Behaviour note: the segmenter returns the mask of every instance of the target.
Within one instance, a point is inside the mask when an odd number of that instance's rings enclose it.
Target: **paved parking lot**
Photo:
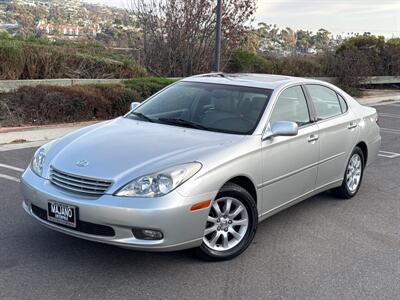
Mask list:
[[[217,263],[205,263],[194,258],[191,251],[171,253],[142,253],[90,242],[67,236],[45,228],[28,217],[21,208],[21,196],[17,182],[22,168],[26,168],[35,148],[0,152],[0,299],[104,299],[115,298],[144,299],[312,299],[400,299],[400,104],[389,104],[378,107],[383,140],[379,159],[366,171],[362,188],[356,198],[346,201],[335,199],[329,192],[316,196],[284,211],[261,223],[252,246],[242,255],[233,261]]]

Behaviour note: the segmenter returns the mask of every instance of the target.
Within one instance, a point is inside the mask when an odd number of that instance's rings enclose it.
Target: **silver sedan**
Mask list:
[[[154,251],[170,251],[196,247],[198,255],[209,260],[221,260],[233,258],[245,250],[253,240],[259,222],[282,210],[322,191],[331,190],[340,198],[352,198],[359,190],[365,168],[375,160],[381,141],[376,110],[359,104],[352,97],[333,85],[315,80],[280,76],[245,74],[207,74],[184,79],[159,92],[141,104],[133,103],[132,110],[123,117],[89,126],[47,144],[37,150],[30,165],[23,174],[21,184],[24,197],[23,207],[28,214],[47,227],[71,235],[89,240],[135,249]]]

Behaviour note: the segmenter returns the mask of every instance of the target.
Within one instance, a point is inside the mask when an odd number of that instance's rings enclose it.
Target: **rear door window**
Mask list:
[[[342,112],[343,113],[347,112],[348,108],[347,104],[343,97],[339,94],[337,94],[340,104]]]
[[[318,120],[322,120],[326,119],[342,114],[342,107],[339,100],[337,93],[331,89],[321,85],[306,85],[307,89],[310,95],[312,102],[313,103]]]

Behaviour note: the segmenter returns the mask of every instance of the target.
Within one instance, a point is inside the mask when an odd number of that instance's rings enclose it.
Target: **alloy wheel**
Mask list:
[[[214,201],[207,219],[207,223],[203,239],[204,243],[211,249],[215,251],[223,251],[230,250],[242,241],[246,234],[249,224],[249,218],[246,206],[239,200],[231,197],[224,197]]]
[[[358,153],[354,153],[349,162],[346,173],[346,181],[347,187],[351,193],[355,193],[357,189],[361,180],[362,170],[362,159]]]

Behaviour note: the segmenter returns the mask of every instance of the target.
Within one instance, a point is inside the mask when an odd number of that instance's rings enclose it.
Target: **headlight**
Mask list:
[[[54,141],[53,141],[44,145],[37,150],[34,155],[30,165],[33,172],[39,176],[42,176],[43,167],[45,163],[46,159],[47,153]]]
[[[159,197],[167,194],[186,181],[194,175],[201,169],[202,165],[198,162],[194,162],[172,167],[160,172],[136,178],[121,189],[115,194],[116,196],[133,197]]]

